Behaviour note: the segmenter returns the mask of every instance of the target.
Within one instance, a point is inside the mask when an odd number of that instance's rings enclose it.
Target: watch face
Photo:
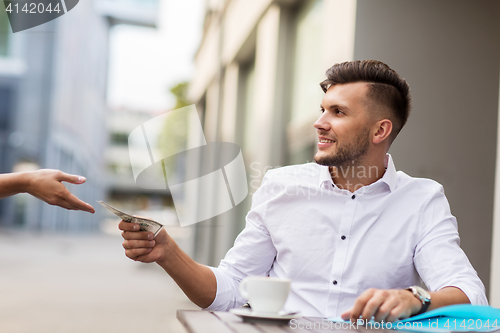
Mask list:
[[[431,295],[424,289],[420,287],[416,286],[415,286],[416,296],[417,296],[424,302],[429,302],[431,298]]]

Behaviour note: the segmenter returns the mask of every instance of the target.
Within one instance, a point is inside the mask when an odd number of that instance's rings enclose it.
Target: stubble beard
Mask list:
[[[336,152],[330,155],[326,156],[318,156],[318,154],[314,157],[314,161],[318,164],[333,167],[340,169],[347,167],[359,165],[365,156],[369,148],[369,129],[366,129],[356,137],[354,142],[346,144],[339,145],[337,140],[337,148]]]

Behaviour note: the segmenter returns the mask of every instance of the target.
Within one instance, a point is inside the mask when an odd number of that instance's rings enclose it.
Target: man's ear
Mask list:
[[[375,144],[379,144],[381,143],[389,137],[392,132],[393,128],[392,122],[388,119],[384,119],[377,121],[374,125],[375,132],[373,138],[373,143]]]

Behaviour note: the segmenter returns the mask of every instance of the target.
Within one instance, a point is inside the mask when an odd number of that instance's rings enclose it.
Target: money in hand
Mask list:
[[[106,208],[119,217],[125,222],[136,223],[140,225],[140,231],[148,231],[153,233],[155,238],[163,226],[163,225],[153,220],[146,218],[137,217],[126,213],[121,211],[102,201],[98,201],[102,206]]]

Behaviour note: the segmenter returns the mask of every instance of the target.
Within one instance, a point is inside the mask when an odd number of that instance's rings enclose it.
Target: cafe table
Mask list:
[[[362,327],[352,328],[341,328],[323,318],[311,317],[302,317],[294,319],[287,323],[263,322],[244,322],[242,318],[230,312],[223,312],[199,310],[177,310],[177,319],[182,323],[189,333],[289,333],[330,332],[337,331],[335,332],[345,331],[362,333],[363,332],[394,333],[395,331],[391,330],[367,328]]]

